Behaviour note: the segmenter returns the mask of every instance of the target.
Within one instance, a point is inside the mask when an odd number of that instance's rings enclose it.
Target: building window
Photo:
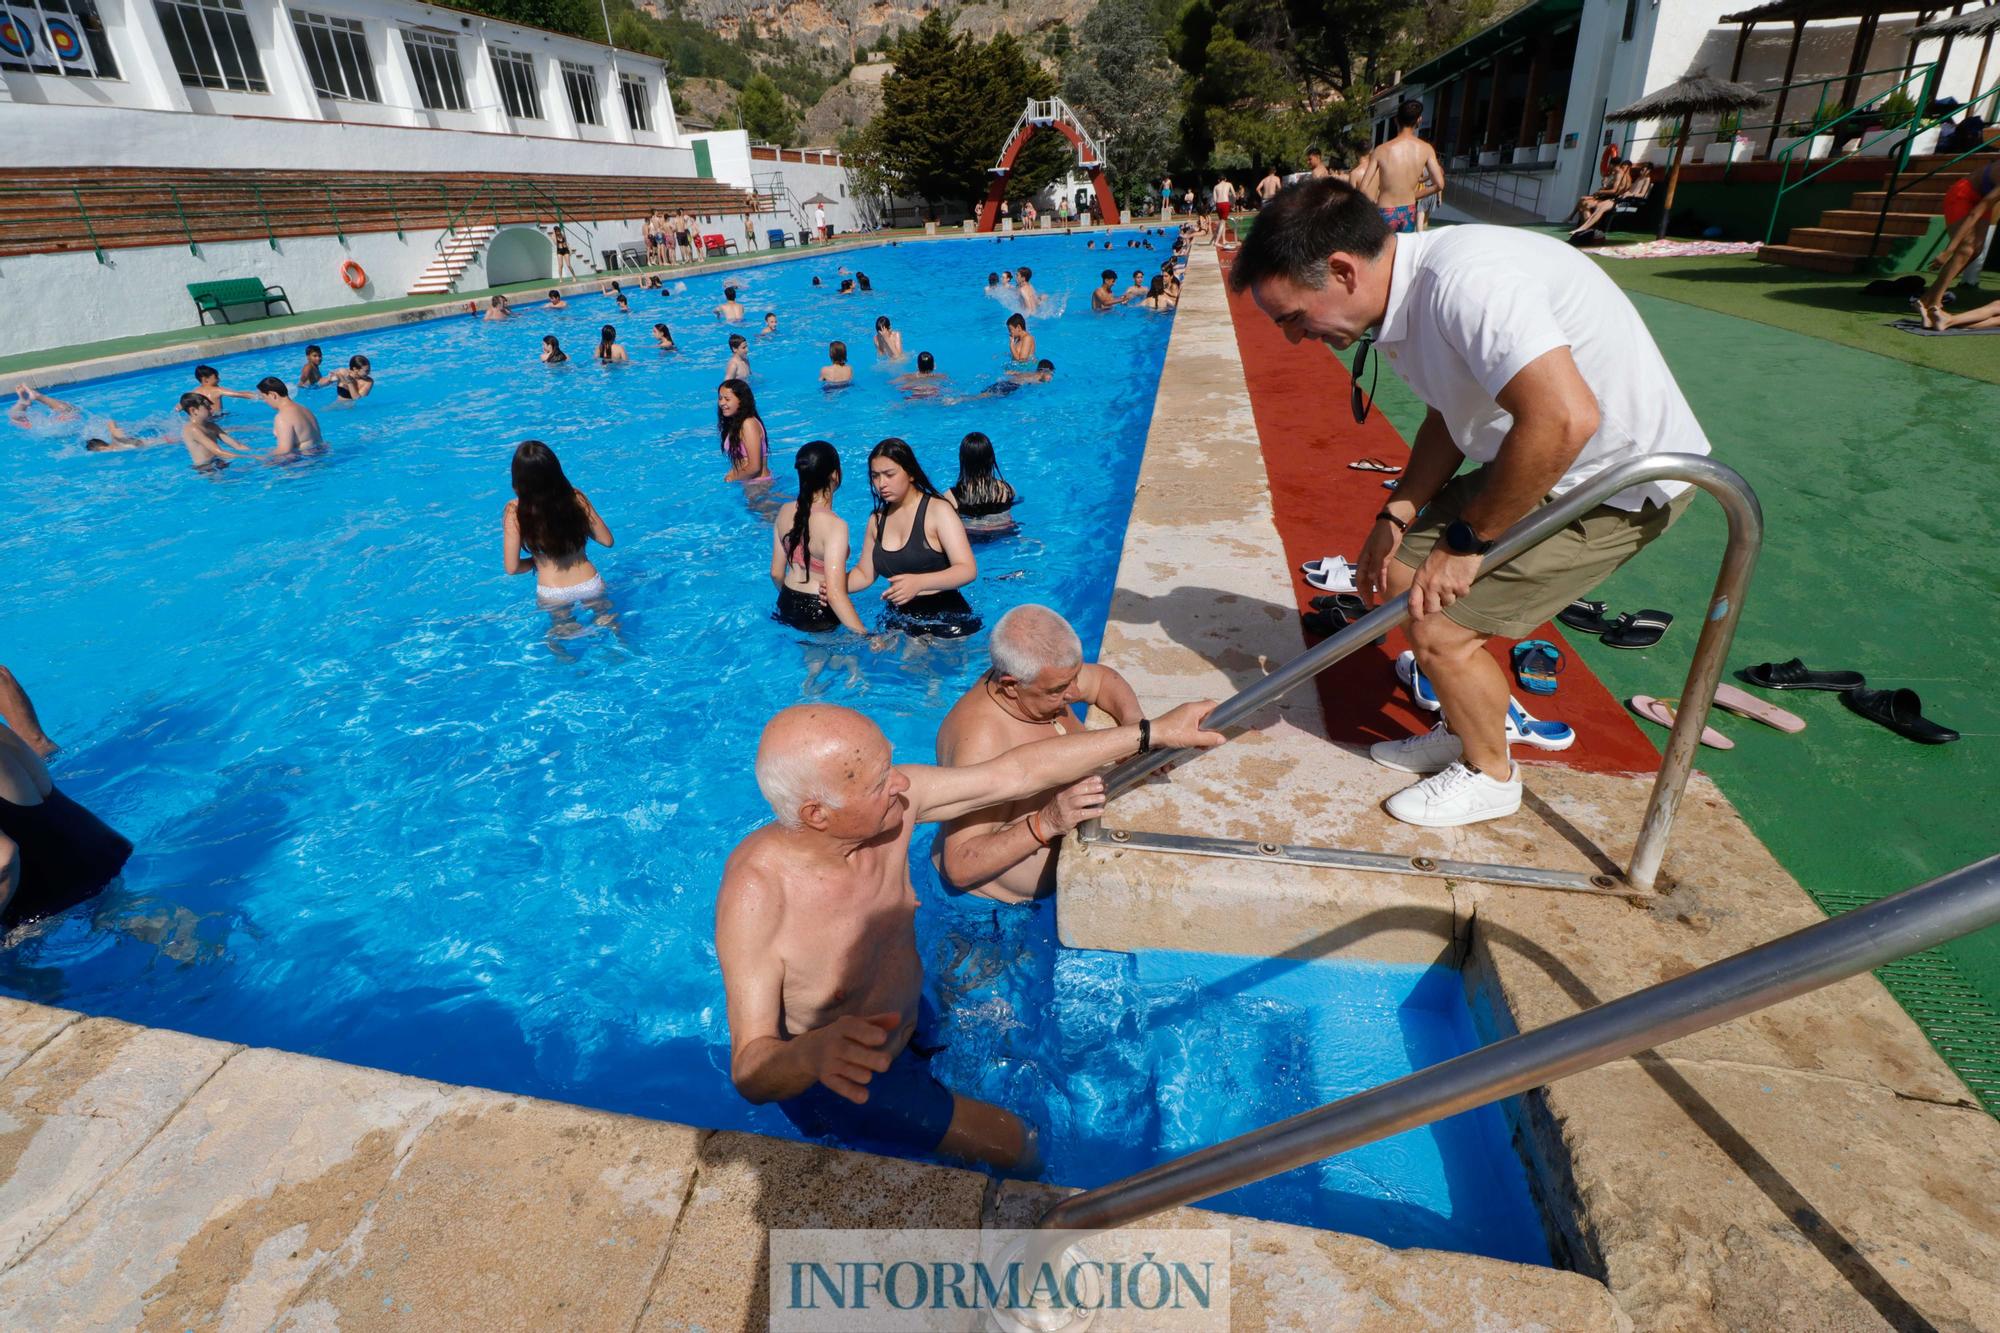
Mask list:
[[[321,97],[338,100],[379,103],[381,99],[369,54],[363,25],[358,20],[301,12],[293,14],[293,23],[316,91]]]
[[[562,74],[572,115],[579,124],[599,126],[603,123],[595,71],[592,67],[564,61],[561,65]]]
[[[467,111],[468,102],[455,39],[448,35],[405,29],[402,34],[416,81],[420,103],[424,108],[435,111]]]
[[[10,0],[0,11],[0,69],[66,77],[118,79],[119,71],[109,47],[94,0]]]
[[[185,86],[237,92],[265,93],[269,91],[241,0],[156,0],[155,9],[178,76]]]
[[[496,46],[490,49],[494,74],[506,112],[512,118],[538,120],[543,118],[532,58],[528,54]]]
[[[1626,0],[1626,4],[1620,41],[1628,42],[1633,39],[1635,30],[1637,14],[1637,0]]]
[[[643,77],[626,74],[620,74],[620,89],[628,125],[633,131],[651,131],[648,85]]]

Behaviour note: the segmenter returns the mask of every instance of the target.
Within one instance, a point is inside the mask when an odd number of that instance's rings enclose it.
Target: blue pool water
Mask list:
[[[138,844],[124,877],[98,902],[20,933],[0,955],[0,990],[40,1002],[422,1075],[705,1125],[791,1134],[788,1122],[735,1096],[710,926],[722,857],[764,814],[748,761],[768,715],[804,698],[867,710],[907,758],[928,760],[937,719],[983,666],[985,639],[873,651],[848,638],[813,639],[770,622],[769,527],[722,478],[712,416],[727,334],[709,315],[725,278],[695,275],[670,294],[633,292],[629,317],[594,295],[499,326],[462,318],[324,341],[328,367],[369,354],[380,387],[351,409],[312,394],[332,449],[322,460],[196,477],[179,448],[92,456],[74,424],[10,433],[0,472],[12,519],[0,533],[0,659],[26,684],[57,741],[56,780]],[[953,480],[958,437],[984,429],[1023,500],[1019,535],[979,548],[982,575],[966,594],[988,621],[1025,600],[1057,606],[1094,646],[1100,637],[1171,316],[1133,309],[1092,316],[1087,295],[1106,259],[1074,238],[885,247],[735,273],[782,491],[793,450],[815,436],[835,441],[849,467],[838,507],[858,532],[866,512],[865,451],[890,433],[908,438],[941,486]],[[1462,1014],[1419,977],[1345,968],[1244,987],[1241,964],[1055,953],[1040,917],[1028,966],[983,982],[941,957],[940,999],[956,999],[953,1079],[1020,1107],[1045,1125],[1056,1180],[1091,1181],[1424,1063],[1469,1041]],[[1247,1193],[1230,1207],[1351,1228],[1390,1241],[1544,1257],[1497,1121],[1473,1117]],[[550,649],[529,580],[501,572],[498,527],[515,443],[544,438],[614,529],[618,546],[598,557],[621,621]],[[981,294],[988,269],[1028,263],[1061,313],[1032,322],[1055,381],[964,405],[904,400],[872,353],[872,322],[883,312],[966,391],[1005,369],[1004,309]],[[61,389],[97,420],[168,430],[186,366]],[[216,360],[228,387],[298,373],[298,347]],[[857,384],[829,395],[814,384],[829,337],[852,347]],[[808,285],[845,262],[870,274],[875,295],[840,298]],[[634,364],[604,368],[585,360],[603,321],[618,323]],[[246,443],[268,445],[269,411],[240,401],[227,420]],[[557,332],[578,362],[552,370],[535,361],[542,333]],[[1162,251],[1113,253],[1111,267],[1157,269]],[[656,353],[646,330],[666,321],[683,351]],[[756,334],[764,309],[779,311],[779,334]]]

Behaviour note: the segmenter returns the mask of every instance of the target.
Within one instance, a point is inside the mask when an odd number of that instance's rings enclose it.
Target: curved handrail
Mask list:
[[[1193,1202],[1649,1049],[1828,985],[2000,922],[2000,856],[1995,856],[1690,972],[1576,1014],[1064,1200],[1038,1223],[1043,1230],[1098,1231],[1125,1225],[1165,1209]]]
[[[1687,481],[1715,495],[1725,511],[1730,534],[1681,698],[1681,703],[1626,877],[1634,888],[1652,888],[1741,611],[1742,599],[1762,543],[1762,510],[1749,484],[1730,467],[1708,456],[1666,453],[1613,465],[1522,519],[1500,537],[1483,561],[1475,581],[1551,536],[1619,492],[1651,481]],[[1206,723],[1212,730],[1232,726],[1409,618],[1407,594],[1386,603],[1217,706]],[[1173,748],[1139,755],[1114,767],[1105,777],[1107,802],[1167,765],[1190,760],[1206,751]],[[1096,820],[1080,833],[1086,843],[1099,837]]]

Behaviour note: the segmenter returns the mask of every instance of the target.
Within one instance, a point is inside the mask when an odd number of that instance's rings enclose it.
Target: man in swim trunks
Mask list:
[[[1042,302],[1042,298],[1032,284],[1032,274],[1029,267],[1021,266],[1016,270],[1018,277],[1018,289],[1022,312],[1031,315],[1036,313]]]
[[[737,287],[728,285],[724,289],[725,301],[713,309],[717,318],[729,323],[740,323],[744,316],[744,308],[737,299]]]
[[[1948,243],[1938,258],[1938,277],[1918,300],[1919,312],[1926,327],[1942,328],[1944,295],[1965,269],[1984,257],[1992,224],[2000,208],[2000,173],[1992,162],[1953,182],[1942,202],[1942,215],[1950,231]]]
[[[1226,229],[1236,196],[1235,186],[1225,177],[1219,177],[1211,191],[1215,214],[1215,223],[1212,233],[1213,244],[1221,245],[1221,237]]]
[[[1308,175],[1313,178],[1323,178],[1331,175],[1332,171],[1325,162],[1322,152],[1317,148],[1311,148],[1308,152]]]
[[[829,364],[820,368],[819,380],[823,386],[837,387],[851,384],[854,370],[848,362],[848,352],[844,341],[834,340],[828,346]]]
[[[1418,200],[1443,190],[1444,172],[1432,146],[1418,135],[1424,108],[1418,99],[1405,99],[1397,112],[1398,133],[1373,149],[1353,173],[1353,183],[1373,198],[1393,233],[1415,233],[1418,229]]]
[[[199,393],[189,392],[182,396],[179,409],[189,418],[181,433],[181,439],[187,449],[193,468],[198,472],[213,473],[225,468],[232,459],[253,456],[251,452],[218,424],[213,402]]]
[[[927,351],[919,351],[916,360],[916,370],[896,377],[891,382],[893,386],[902,390],[907,398],[934,398],[941,392],[947,377],[937,371],[933,354]]]
[[[1274,166],[1267,171],[1267,175],[1258,184],[1256,188],[1260,208],[1271,200],[1283,187],[1283,181]]]
[[[1120,305],[1120,299],[1114,290],[1117,275],[1114,269],[1102,270],[1100,286],[1093,290],[1091,299],[1093,310],[1104,310]]]
[[[1024,604],[1005,613],[991,630],[991,668],[961,697],[941,724],[936,743],[937,763],[950,768],[978,764],[1051,736],[1070,735],[1084,730],[1071,709],[1080,702],[1101,708],[1118,725],[1135,724],[1144,714],[1135,693],[1114,669],[1084,662],[1078,635],[1058,613],[1042,605]],[[1054,893],[1057,849],[1063,835],[1102,812],[1103,779],[1095,775],[948,822],[934,847],[933,862],[947,886],[1005,903],[1024,903]]]
[[[284,382],[273,375],[260,381],[258,387],[262,400],[277,413],[272,427],[276,446],[266,458],[271,460],[324,451],[325,446],[316,417],[309,409],[290,399]]]
[[[802,1132],[859,1146],[940,1154],[1031,1175],[1038,1163],[1034,1132],[1011,1112],[949,1091],[931,1075],[920,1025],[924,980],[913,923],[917,904],[909,873],[909,843],[918,823],[945,821],[1067,784],[1153,746],[1209,748],[1224,738],[1201,727],[1213,704],[1184,703],[1155,721],[1043,740],[966,768],[897,765],[882,731],[859,713],[829,705],[798,705],[780,712],[764,729],[756,757],[756,778],[775,819],[740,842],[726,862],[716,906],[716,949],[726,992],[733,1084],[751,1103],[775,1103]]]
[[[1010,369],[1001,378],[971,398],[1008,396],[1017,391],[1026,384],[1047,382],[1052,379],[1055,367],[1049,359],[1041,359],[1033,370]],[[952,400],[954,403],[972,400],[961,398]]]

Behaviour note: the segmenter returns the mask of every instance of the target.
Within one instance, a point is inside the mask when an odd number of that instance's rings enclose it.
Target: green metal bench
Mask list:
[[[226,308],[233,306],[259,305],[263,307],[263,317],[271,317],[271,306],[282,303],[288,313],[296,313],[283,287],[266,284],[258,278],[239,278],[186,284],[187,290],[197,306],[198,323],[206,324],[208,315],[214,314],[224,323],[234,323]]]

